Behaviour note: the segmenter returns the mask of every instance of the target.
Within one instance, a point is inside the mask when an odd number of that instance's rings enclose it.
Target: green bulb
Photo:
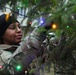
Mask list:
[[[69,28],[69,26],[66,27]]]
[[[16,68],[16,70],[20,70],[21,68],[21,66],[19,64]]]
[[[20,7],[17,8],[20,9]]]

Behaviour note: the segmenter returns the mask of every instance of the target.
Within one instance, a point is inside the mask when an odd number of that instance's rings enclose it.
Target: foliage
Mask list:
[[[26,8],[29,8],[29,11],[27,15],[30,20],[34,19],[40,16],[43,16],[51,14],[52,15],[47,17],[49,18],[45,19],[51,21],[52,20],[58,24],[59,28],[60,29],[64,29],[69,33],[71,34],[71,32],[75,32],[76,31],[75,26],[76,21],[75,21],[74,17],[76,16],[74,16],[76,11],[76,1],[74,0],[70,1],[72,0],[14,0],[16,1],[10,0],[1,0],[0,3],[3,5],[8,3],[8,5],[9,3],[12,8],[14,4],[18,2],[20,3],[17,5],[16,6],[16,10],[19,6],[20,4],[20,8],[21,7],[25,8],[26,11]],[[68,30],[67,27],[67,26],[69,26]]]
[[[72,50],[71,51],[75,49],[76,49],[75,45],[76,47],[76,0],[0,0],[0,4],[4,6],[4,5],[8,3],[8,5],[9,3],[12,8],[13,6],[16,2],[18,2],[21,4],[17,5],[16,6],[16,10],[17,8],[17,7],[21,7],[25,8],[26,11],[26,8],[29,8],[28,15],[27,13],[28,20],[27,24],[30,20],[34,19],[38,18],[38,17],[47,15],[48,17],[46,19],[46,23],[48,23],[52,21],[54,21],[58,26],[58,30],[57,28],[56,33],[59,37],[61,35],[57,34],[60,33],[57,31],[61,30],[59,31],[64,30],[65,32],[67,37],[69,37],[69,38],[66,43],[65,40],[63,40],[59,43],[60,44],[55,47],[55,49],[54,47],[52,51],[50,51],[50,58],[51,56],[50,60],[54,60],[56,56],[58,57],[60,53],[60,57],[62,58],[64,57],[67,52],[68,54],[68,50]],[[29,26],[27,26],[28,31],[31,26],[30,24]],[[40,31],[42,31],[45,29],[40,29]],[[52,46],[51,44],[48,45]],[[51,29],[50,33],[52,31]],[[63,38],[63,36],[60,37]],[[26,18],[25,15],[24,17]],[[33,71],[35,70],[30,70]],[[62,49],[62,53],[61,51]]]

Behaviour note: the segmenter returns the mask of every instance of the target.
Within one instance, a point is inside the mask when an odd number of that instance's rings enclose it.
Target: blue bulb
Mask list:
[[[43,26],[44,24],[44,19],[41,19],[40,21],[40,25]]]
[[[40,22],[42,25],[44,23],[42,19]]]

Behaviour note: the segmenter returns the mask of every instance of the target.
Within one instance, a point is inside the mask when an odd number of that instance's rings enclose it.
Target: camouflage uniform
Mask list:
[[[6,75],[6,73],[9,75],[10,75],[11,72],[11,75],[25,75],[25,73],[27,70],[27,69],[32,61],[37,57],[41,55],[42,55],[43,51],[42,46],[41,45],[44,40],[46,37],[45,33],[43,32],[39,33],[38,34],[37,29],[33,31],[31,35],[27,38],[27,40],[22,43],[18,48],[15,46],[10,46],[6,49],[1,50],[3,49],[1,49],[0,52],[0,65],[4,67],[1,69],[0,70],[0,71],[4,71]],[[18,64],[21,65],[21,70],[17,71],[16,68],[16,67]],[[9,51],[12,51],[13,48],[15,51],[13,53]]]

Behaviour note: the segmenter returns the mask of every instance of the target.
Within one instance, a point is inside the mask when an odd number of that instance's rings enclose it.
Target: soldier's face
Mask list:
[[[18,22],[14,23],[13,23],[10,25],[9,26],[6,30],[2,38],[3,38],[3,42],[6,44],[12,45],[17,44],[19,44],[21,41],[22,35],[22,31]]]

